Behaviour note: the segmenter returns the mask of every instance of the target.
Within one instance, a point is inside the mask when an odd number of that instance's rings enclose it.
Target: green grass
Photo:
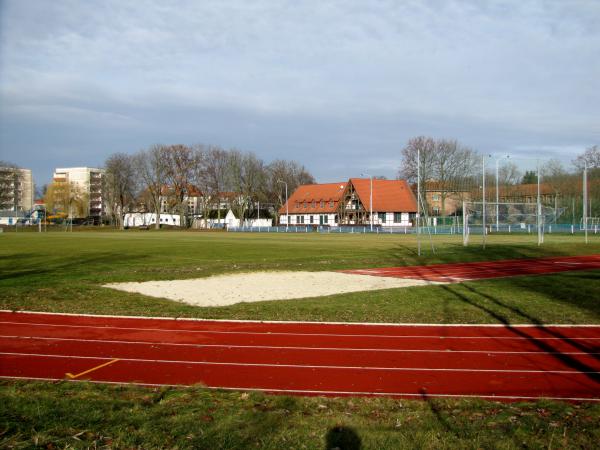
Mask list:
[[[588,254],[600,251],[600,239],[593,235],[590,245],[583,244],[581,236],[547,236],[545,246],[537,247],[532,236],[491,236],[486,251],[477,246],[463,247],[459,237],[435,237],[437,251],[434,256],[424,244],[425,256],[417,256],[414,236],[397,236],[293,234],[247,234],[129,231],[125,232],[41,233],[4,233],[0,238],[0,308],[59,312],[242,319],[446,323],[600,323],[600,278],[597,271],[485,280],[459,284],[395,289],[298,300],[246,303],[225,307],[202,308],[136,294],[123,293],[101,287],[103,283],[204,277],[216,274],[266,270],[326,270],[547,256]]]
[[[582,244],[582,236],[546,236],[546,245],[537,247],[530,236],[490,236],[486,252],[477,246],[463,247],[458,237],[435,237],[437,252],[434,256],[424,244],[425,256],[417,256],[414,236],[237,234],[151,231],[95,232],[3,233],[0,237],[0,309],[128,315],[250,319],[454,323],[600,323],[600,272],[572,272],[350,294],[310,299],[252,303],[216,308],[204,308],[102,288],[107,282],[158,280],[204,277],[216,274],[263,270],[325,270],[600,253],[600,238],[592,235],[590,245]],[[476,400],[397,400],[381,398],[332,399],[274,396],[205,390],[200,387],[164,389],[60,382],[54,383],[7,381],[0,383],[0,448],[289,448],[326,449],[327,436],[341,436],[344,429],[366,449],[424,448],[429,449],[484,448],[595,448],[600,440],[600,405],[542,401],[508,404]]]
[[[13,382],[0,384],[0,448],[154,448],[237,449],[251,448],[272,449],[317,449],[343,447],[336,439],[344,437],[362,449],[395,449],[408,448],[443,449],[596,448],[600,439],[600,404],[572,404],[542,401],[529,403],[510,404],[475,400],[443,400],[409,401],[380,398],[357,398],[347,399],[275,396],[252,393],[212,391],[200,388],[178,389],[167,388],[153,389],[128,386],[105,386],[82,383],[35,383]]]

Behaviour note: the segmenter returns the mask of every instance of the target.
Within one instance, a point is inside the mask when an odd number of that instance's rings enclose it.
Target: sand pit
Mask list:
[[[293,299],[324,296],[352,292],[367,291],[425,285],[438,283],[420,280],[380,277],[332,272],[301,272],[283,271],[281,272],[262,272],[222,275],[198,279],[140,282],[117,283],[105,285],[104,287],[156,297],[165,298],[198,306],[224,306],[244,302]]]

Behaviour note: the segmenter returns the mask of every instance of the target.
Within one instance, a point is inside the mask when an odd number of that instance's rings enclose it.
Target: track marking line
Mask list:
[[[462,324],[408,323],[386,323],[364,322],[308,321],[294,321],[258,320],[230,319],[212,319],[196,318],[153,316],[133,316],[121,315],[62,313],[53,312],[0,310],[1,313],[32,315],[41,315],[75,317],[147,320],[200,323],[238,323],[261,324],[278,324],[282,325],[293,324],[326,325],[336,325],[351,326],[362,325],[376,327],[447,327],[449,328],[460,327],[507,328],[505,324],[489,324],[484,323]],[[600,324],[547,324],[541,325],[525,323],[523,324],[512,324],[507,327],[512,328],[595,328],[600,327]]]
[[[452,368],[430,368],[408,367],[387,367],[353,366],[315,365],[248,363],[205,361],[167,360],[152,359],[120,358],[109,362],[104,366],[117,361],[149,363],[181,364],[186,365],[226,366],[243,367],[295,368],[300,369],[324,369],[347,370],[390,371],[395,371],[408,372],[412,371],[419,372],[456,372],[495,373],[530,373],[584,375],[591,374],[600,374],[600,371],[558,370],[521,370],[499,369],[474,369]],[[45,358],[68,359],[96,359],[105,360],[111,358],[95,356],[61,355],[57,355],[30,353],[4,352],[0,352],[0,355],[15,356],[29,356]],[[94,370],[102,366],[92,369]]]
[[[98,339],[87,339],[31,336],[0,335],[0,339],[4,338],[11,339],[63,341],[103,343],[135,345],[188,347],[199,348],[253,349],[294,350],[324,351],[381,352],[416,353],[444,353],[448,354],[453,353],[486,354],[525,354],[548,355],[600,355],[600,352],[564,352],[558,351],[552,352],[542,351],[513,351],[491,350],[466,350],[444,349],[404,349],[382,348],[362,348],[340,347],[315,347],[293,346],[251,345],[223,344],[208,344],[176,343],[153,341],[112,340]]]
[[[396,335],[374,334],[350,334],[328,333],[304,333],[282,332],[232,331],[198,330],[147,328],[104,326],[55,324],[15,322],[11,321],[0,321],[0,324],[16,325],[21,326],[32,326],[62,328],[75,328],[98,329],[106,331],[115,330],[156,332],[209,334],[228,335],[246,335],[269,336],[292,336],[345,337],[364,337],[404,339],[410,339],[414,338],[423,339],[472,339],[476,340],[481,339],[512,340],[558,340],[562,341],[567,340],[600,340],[600,337],[537,337],[501,336],[445,336],[423,335]],[[506,328],[510,330],[511,326]]]
[[[75,375],[71,373],[65,373],[66,376],[71,379],[75,379],[104,367],[105,367],[119,361],[119,359],[114,359],[112,360],[107,362],[80,373]],[[100,358],[103,359],[105,358]]]
[[[202,389],[211,390],[224,390],[248,392],[283,393],[328,396],[369,396],[406,397],[423,398],[423,394],[417,393],[387,392],[353,391],[300,390],[288,389],[266,388],[202,386]],[[541,399],[569,401],[594,402],[600,402],[600,398],[594,397],[557,397],[541,395],[540,396],[498,395],[451,394],[437,393],[427,393],[427,397],[450,398],[480,398],[494,400],[537,400]],[[130,382],[88,380],[76,380],[66,380],[77,383],[87,382],[86,383],[115,385],[122,386],[127,386],[131,385],[136,386],[159,387],[192,388],[193,385]],[[38,381],[65,381],[65,379],[38,377],[30,377],[6,376],[0,375],[0,379]]]

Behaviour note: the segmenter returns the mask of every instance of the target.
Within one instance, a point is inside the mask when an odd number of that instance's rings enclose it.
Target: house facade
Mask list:
[[[402,180],[385,180],[371,179],[352,178],[346,182],[304,185],[297,188],[285,204],[279,210],[280,225],[350,226],[371,224],[371,210],[373,214],[372,222],[374,226],[393,227],[397,226],[404,227],[412,226],[417,209],[417,205],[415,197],[406,181]]]

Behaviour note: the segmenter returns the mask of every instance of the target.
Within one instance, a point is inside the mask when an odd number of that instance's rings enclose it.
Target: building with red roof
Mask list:
[[[373,214],[372,223],[376,226],[412,226],[417,209],[416,199],[408,184],[405,180],[388,180],[370,179],[352,178],[346,182],[304,185],[298,187],[279,211],[280,219],[280,224],[288,224],[289,213],[289,225],[323,225],[327,226],[354,225],[369,225],[371,221],[371,210]]]

